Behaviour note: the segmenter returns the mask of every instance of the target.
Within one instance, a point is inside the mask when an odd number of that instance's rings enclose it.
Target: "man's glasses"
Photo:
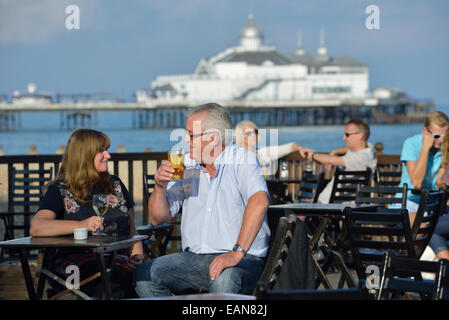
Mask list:
[[[205,132],[197,134],[193,134],[188,131],[186,131],[186,134],[189,135],[190,140],[192,140],[197,137],[212,133],[214,132]]]
[[[349,133],[345,132],[344,134],[346,138],[349,138],[349,136],[360,133],[361,132],[357,132]]]
[[[252,134],[258,135],[258,130],[256,129],[252,130],[249,130],[245,132],[244,131],[244,136],[249,136],[254,135]]]
[[[432,134],[435,140],[440,138],[444,138],[445,135],[443,134],[432,133],[432,132],[428,127],[427,130],[428,130],[430,134]]]

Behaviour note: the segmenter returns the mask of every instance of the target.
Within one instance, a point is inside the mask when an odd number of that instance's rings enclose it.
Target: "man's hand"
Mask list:
[[[224,269],[238,265],[245,255],[241,252],[239,252],[233,251],[228,253],[222,254],[216,257],[215,258],[212,262],[209,267],[209,273],[211,280],[214,280],[221,274]]]
[[[175,171],[171,166],[170,162],[166,160],[163,160],[161,164],[156,173],[155,178],[156,185],[160,187],[165,189],[167,187],[168,183],[171,179]]]
[[[308,148],[295,144],[294,144],[292,149],[296,151],[299,151],[300,154],[303,159],[307,158],[307,154],[311,154],[315,151],[312,149]]]

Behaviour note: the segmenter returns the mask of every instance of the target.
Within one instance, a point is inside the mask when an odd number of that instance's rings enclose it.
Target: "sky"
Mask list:
[[[128,100],[138,90],[149,89],[151,82],[159,75],[192,74],[201,58],[210,58],[228,47],[239,45],[239,36],[251,12],[264,35],[264,45],[275,46],[280,53],[293,53],[296,49],[298,33],[302,32],[303,46],[306,52],[316,53],[320,38],[320,29],[324,29],[326,46],[330,57],[349,56],[370,66],[370,88],[391,87],[400,89],[415,99],[431,99],[438,105],[449,105],[449,0],[383,0],[200,0],[0,0],[0,94],[10,94],[13,90],[25,91],[28,83],[36,83],[39,91],[62,93],[112,93]],[[66,22],[71,16],[65,10],[70,4],[79,7],[80,29],[66,29]],[[365,24],[370,15],[365,9],[372,4],[379,8],[379,29],[368,29]]]

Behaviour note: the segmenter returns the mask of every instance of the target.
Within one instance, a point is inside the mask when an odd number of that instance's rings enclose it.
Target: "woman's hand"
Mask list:
[[[98,216],[92,216],[82,221],[84,227],[88,228],[88,231],[95,232],[99,230],[102,231],[104,230],[103,224],[104,218],[102,218]]]
[[[431,149],[434,144],[435,139],[434,139],[433,135],[427,132],[426,131],[423,135],[422,142],[422,148],[427,152]]]
[[[132,256],[131,257],[130,259],[124,267],[125,270],[128,271],[133,272],[137,267],[139,265],[143,263],[144,257],[142,254],[136,254]]]

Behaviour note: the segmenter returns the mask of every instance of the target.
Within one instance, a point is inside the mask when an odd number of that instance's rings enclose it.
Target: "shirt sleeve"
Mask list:
[[[412,138],[407,138],[404,143],[403,146],[401,154],[401,158],[400,160],[404,162],[409,161],[417,161],[419,157],[420,149],[421,147],[415,143],[414,144]]]
[[[285,156],[291,153],[292,149],[293,143],[289,143],[287,144],[276,146],[271,146],[263,147],[258,150],[258,155],[260,163],[270,162],[276,160]]]
[[[259,191],[264,191],[269,195],[266,183],[261,169],[255,153],[247,151],[246,154],[248,161],[238,161],[238,163],[235,167],[235,171],[237,176],[238,186],[239,191],[242,196],[246,205],[252,195]]]
[[[64,206],[63,201],[60,190],[59,189],[55,184],[51,184],[48,188],[44,196],[40,202],[39,209],[37,210],[49,210],[55,213],[56,215],[56,219],[63,219],[64,213]]]
[[[355,152],[349,152],[345,154],[342,158],[345,164],[345,169],[350,171],[355,170],[365,170],[369,168],[374,171],[376,167],[377,162],[372,149],[368,148],[363,150]]]

